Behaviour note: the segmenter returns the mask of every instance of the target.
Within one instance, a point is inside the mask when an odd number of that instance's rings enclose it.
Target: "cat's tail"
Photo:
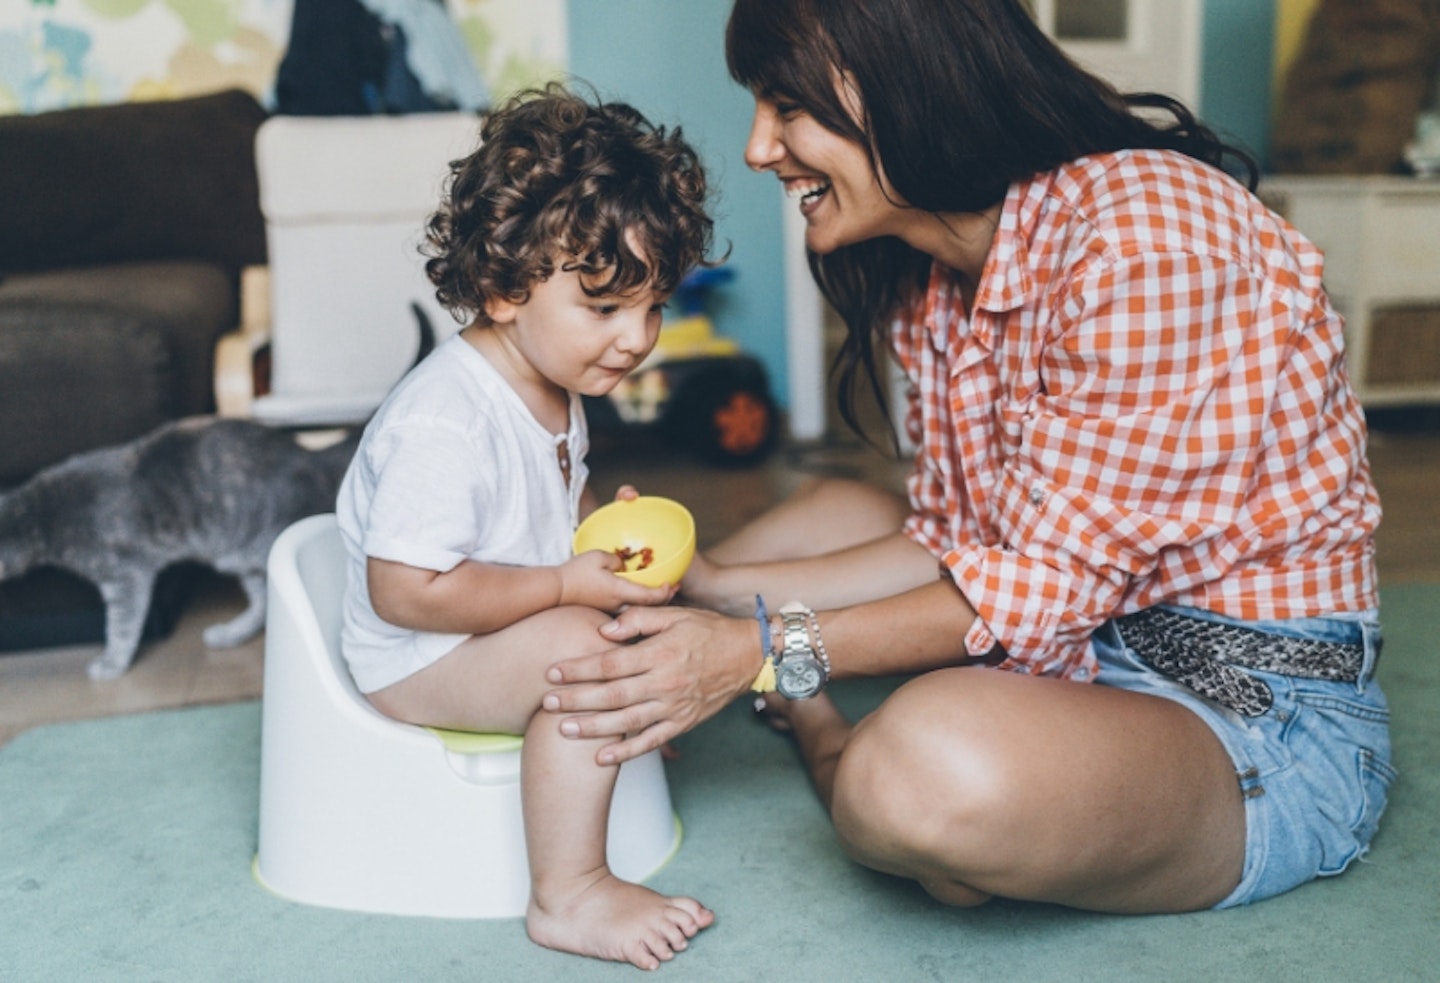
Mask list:
[[[415,367],[434,350],[436,343],[436,336],[433,325],[425,311],[418,302],[412,301],[410,307],[416,319],[419,338],[417,353],[412,363],[411,368]]]

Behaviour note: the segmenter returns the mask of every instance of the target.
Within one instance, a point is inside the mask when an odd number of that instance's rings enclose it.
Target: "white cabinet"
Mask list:
[[[1262,181],[1261,195],[1326,254],[1326,288],[1346,321],[1348,370],[1362,402],[1372,406],[1440,402],[1440,180],[1395,176],[1276,175]]]

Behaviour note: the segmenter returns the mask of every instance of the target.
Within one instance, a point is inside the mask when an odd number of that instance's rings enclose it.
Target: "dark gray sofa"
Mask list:
[[[13,484],[72,453],[132,439],[170,418],[213,411],[213,360],[216,341],[239,322],[239,270],[265,262],[265,236],[254,163],[254,136],[267,113],[251,95],[233,90],[189,99],[73,109],[25,116],[0,116],[0,427],[0,485]]]
[[[18,484],[39,470],[77,452],[128,441],[170,419],[214,411],[214,354],[217,340],[238,325],[240,270],[267,260],[254,157],[254,138],[267,113],[251,95],[235,90],[186,99],[71,109],[32,115],[0,116],[0,488]],[[95,641],[103,637],[103,612],[95,588],[58,571],[42,569],[0,586],[0,651]],[[162,578],[152,605],[149,638],[168,632],[185,592],[175,578]]]

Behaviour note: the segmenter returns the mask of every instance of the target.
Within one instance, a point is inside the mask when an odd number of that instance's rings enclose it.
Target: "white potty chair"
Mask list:
[[[519,788],[521,738],[502,735],[455,734],[399,723],[377,712],[355,688],[338,649],[347,558],[333,514],[303,519],[279,535],[271,551],[263,698],[259,844],[254,869],[257,880],[277,894],[304,903],[366,912],[464,918],[516,917],[525,913],[530,888]],[[678,848],[681,835],[658,750],[622,764],[613,796],[607,842],[610,869],[625,880],[642,881],[662,867]]]

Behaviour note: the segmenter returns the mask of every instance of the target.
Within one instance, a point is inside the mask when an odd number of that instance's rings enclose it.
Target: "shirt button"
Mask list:
[[[1028,499],[1030,504],[1036,506],[1041,505],[1045,499],[1045,493],[1042,487],[1038,486],[1034,486],[1029,490]]]
[[[1081,667],[1076,670],[1073,674],[1073,678],[1078,681],[1082,681],[1086,680],[1090,677],[1090,673],[1088,669]]]

